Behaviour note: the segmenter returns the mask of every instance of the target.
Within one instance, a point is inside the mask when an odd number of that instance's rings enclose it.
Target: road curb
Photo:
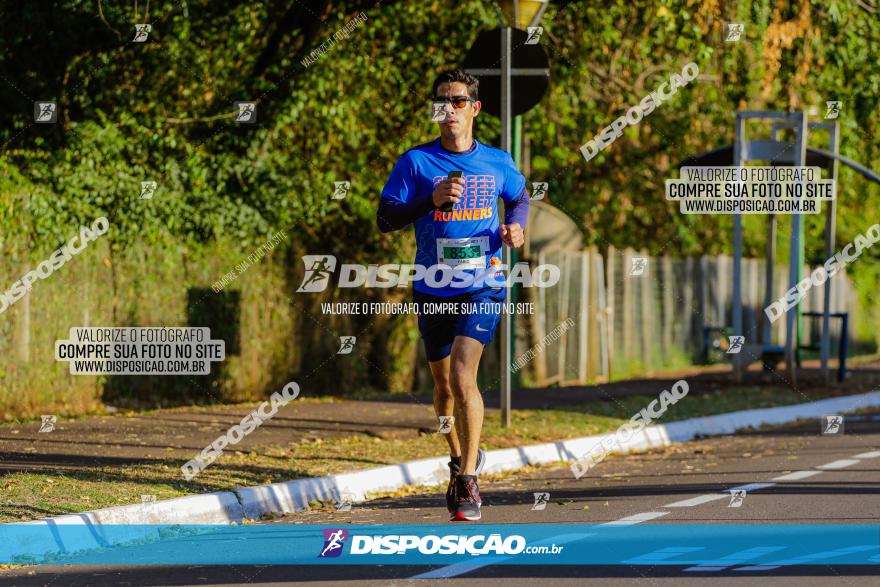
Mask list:
[[[353,503],[365,500],[370,493],[396,490],[408,485],[437,485],[448,481],[447,457],[436,457],[354,472],[237,489],[230,491],[183,497],[153,503],[122,506],[32,521],[27,524],[41,525],[80,524],[94,527],[92,544],[76,544],[80,548],[105,547],[109,544],[100,526],[126,524],[221,524],[241,522],[243,518],[258,519],[266,514],[302,511],[314,500],[324,501],[345,499]],[[730,434],[737,430],[843,413],[880,405],[880,390],[869,393],[828,399],[782,407],[747,410],[650,426],[633,435],[627,442],[617,443],[622,453],[666,446],[700,437]],[[537,465],[578,459],[615,433],[597,435],[528,446],[488,451],[484,474],[516,470],[527,465]],[[45,540],[15,545],[16,552],[37,557],[47,551]],[[131,539],[155,535],[156,531],[148,526]]]
[[[0,546],[3,560],[10,560],[13,555],[25,563],[30,559],[39,560],[48,554],[60,552],[75,552],[107,547],[139,540],[156,538],[162,535],[157,525],[182,524],[223,524],[242,519],[243,511],[235,492],[227,491],[124,506],[120,506],[20,523],[32,527],[47,526],[50,532],[7,532]],[[56,532],[54,526],[88,526],[89,532]]]

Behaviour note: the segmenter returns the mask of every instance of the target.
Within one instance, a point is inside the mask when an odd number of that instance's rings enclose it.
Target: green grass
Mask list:
[[[445,443],[436,433],[406,438],[381,438],[363,435],[292,442],[286,445],[265,445],[252,452],[228,451],[191,482],[181,480],[178,459],[120,467],[86,467],[75,472],[39,473],[16,473],[0,479],[0,521],[15,521],[141,502],[141,495],[152,494],[161,500],[186,495],[363,469],[445,454]],[[653,397],[637,396],[610,401],[596,402],[565,410],[518,410],[512,413],[512,427],[501,428],[496,411],[486,415],[482,445],[486,449],[507,448],[612,431],[652,401]],[[688,395],[670,408],[660,423],[741,410],[795,404],[840,394],[832,391],[807,397],[783,387],[744,386],[700,395]]]

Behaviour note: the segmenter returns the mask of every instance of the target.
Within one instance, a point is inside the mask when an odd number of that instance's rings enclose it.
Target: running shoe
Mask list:
[[[450,514],[454,511],[456,504],[456,492],[455,477],[459,474],[461,469],[459,464],[451,460],[448,464],[450,471],[450,480],[446,492],[446,498],[447,508]],[[486,454],[483,450],[478,448],[477,462],[475,469],[475,475],[479,475],[486,463]]]
[[[455,509],[450,518],[451,521],[475,521],[481,519],[481,500],[476,476],[472,475],[463,475],[459,474],[456,478],[455,489],[456,504]]]

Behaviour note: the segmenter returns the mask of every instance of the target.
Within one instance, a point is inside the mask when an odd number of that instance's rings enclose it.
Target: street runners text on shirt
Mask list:
[[[534,315],[534,303],[511,303],[469,302],[411,303],[395,302],[334,302],[321,304],[323,314],[344,315],[375,315],[379,314],[398,315],[427,315],[432,314],[451,315],[501,313],[523,315]]]

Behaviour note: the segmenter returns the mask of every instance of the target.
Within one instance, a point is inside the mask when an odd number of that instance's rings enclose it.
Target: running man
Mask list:
[[[384,233],[401,229],[413,223],[417,242],[416,265],[483,277],[464,287],[465,280],[437,278],[445,272],[433,271],[414,281],[414,301],[419,308],[418,324],[434,383],[434,406],[437,417],[455,416],[454,427],[446,436],[450,451],[450,480],[445,497],[452,521],[480,520],[482,503],[476,478],[485,463],[485,454],[479,447],[483,416],[483,401],[475,379],[484,347],[493,339],[506,293],[497,280],[503,282],[501,244],[522,247],[529,208],[529,199],[525,180],[508,153],[473,140],[473,123],[480,111],[477,78],[460,70],[442,72],[433,83],[433,101],[447,103],[446,119],[438,123],[441,137],[407,151],[399,158],[382,192],[377,217],[378,228]],[[452,303],[457,310],[446,314],[427,313],[427,304]],[[498,196],[506,201],[504,224],[499,223]],[[452,171],[462,172],[462,178],[446,179]],[[441,209],[451,202],[454,207],[447,212]]]

